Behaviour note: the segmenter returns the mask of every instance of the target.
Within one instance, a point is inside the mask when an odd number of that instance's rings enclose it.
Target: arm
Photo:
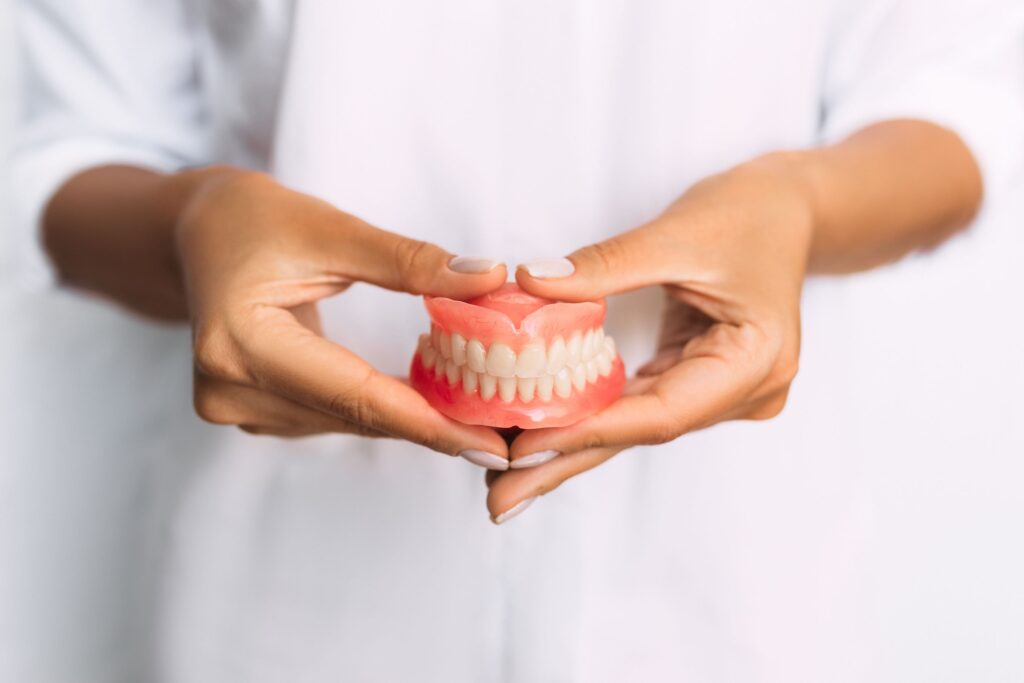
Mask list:
[[[539,296],[581,301],[647,286],[662,285],[667,299],[656,355],[631,382],[625,396],[604,411],[571,427],[526,431],[511,445],[512,470],[491,478],[488,505],[493,518],[599,464],[632,445],[661,443],[725,420],[771,418],[782,410],[798,365],[800,338],[800,296],[807,272],[847,272],[890,261],[916,249],[932,247],[965,225],[978,208],[982,185],[974,157],[954,133],[922,121],[891,121],[874,125],[835,145],[806,151],[768,154],[695,184],[655,220],[609,240],[577,251],[568,257],[575,270],[569,277],[549,278],[531,263],[520,267],[516,278],[523,288]],[[534,468],[516,469],[515,460],[540,451],[557,451],[561,456]]]

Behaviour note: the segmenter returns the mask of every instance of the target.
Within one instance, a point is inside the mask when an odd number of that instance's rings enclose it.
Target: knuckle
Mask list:
[[[788,388],[797,376],[799,368],[799,356],[797,352],[793,351],[785,351],[778,358],[770,375],[769,380],[770,387],[775,390],[784,390]]]
[[[618,239],[613,238],[608,240],[591,245],[584,251],[585,255],[594,261],[603,272],[613,272],[622,267],[624,260],[626,250],[622,244]]]
[[[193,346],[193,355],[195,368],[200,374],[213,378],[240,383],[249,381],[248,374],[244,371],[235,351],[235,346],[231,342],[229,336],[218,327],[207,327],[198,329],[195,335]]]
[[[399,271],[400,279],[411,293],[420,294],[429,292],[435,274],[434,270],[430,265],[431,258],[439,248],[427,242],[421,240],[403,239],[398,242],[396,246],[395,262]]]
[[[232,425],[238,422],[235,408],[230,401],[219,391],[207,382],[201,381],[195,381],[193,395],[193,405],[195,413],[205,422],[218,425]]]

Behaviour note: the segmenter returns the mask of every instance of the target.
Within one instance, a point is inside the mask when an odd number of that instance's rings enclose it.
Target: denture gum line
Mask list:
[[[616,355],[614,340],[598,328],[572,334],[567,341],[558,335],[547,345],[538,341],[528,343],[517,353],[508,345],[498,342],[486,346],[476,338],[468,339],[457,332],[449,333],[433,324],[430,335],[420,335],[418,351],[423,366],[434,373],[436,381],[446,380],[451,387],[459,384],[466,394],[478,392],[483,401],[490,401],[496,395],[502,403],[510,403],[517,397],[525,404],[537,399],[546,403],[554,396],[567,399],[574,391],[583,392],[587,385],[611,374]]]

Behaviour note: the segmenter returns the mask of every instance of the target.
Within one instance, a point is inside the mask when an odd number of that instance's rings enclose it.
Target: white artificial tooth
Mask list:
[[[554,375],[543,375],[537,379],[537,384],[536,389],[537,395],[541,400],[546,402],[551,400],[554,384]]]
[[[431,330],[431,339],[432,345],[435,351],[439,351],[441,347],[440,337],[442,333],[440,328],[436,325],[432,325]]]
[[[592,358],[586,362],[585,366],[586,370],[586,378],[588,383],[592,383],[596,382],[599,375],[598,372],[598,365],[596,359]]]
[[[606,377],[611,374],[612,364],[613,364],[612,357],[608,354],[607,349],[604,349],[596,358],[599,374]]]
[[[572,370],[572,381],[573,385],[577,391],[582,391],[585,389],[587,378],[585,364],[582,363],[575,366]]]
[[[473,339],[468,342],[466,350],[467,362],[471,370],[476,373],[482,373],[486,372],[486,350],[482,343],[477,339]]]
[[[594,356],[594,334],[593,330],[587,330],[583,337],[581,349],[581,360],[588,361]]]
[[[567,398],[571,395],[572,389],[572,384],[571,375],[569,369],[564,366],[554,377],[554,388],[557,395],[562,398]]]
[[[604,346],[607,351],[613,359],[616,355],[616,347],[614,339],[610,336],[605,336],[604,341]]]
[[[567,345],[567,365],[571,367],[578,365],[581,359],[582,336],[579,332],[575,332],[571,337]]]
[[[508,345],[501,343],[492,343],[487,351],[486,362],[486,369],[487,373],[500,378],[511,378],[515,376],[516,364],[516,354]]]
[[[461,375],[460,367],[455,364],[453,360],[448,360],[446,364],[445,371],[447,380],[450,385],[454,385],[459,382]]]
[[[546,362],[546,356],[544,346],[537,344],[529,344],[519,352],[516,364],[516,376],[523,378],[536,378],[544,374]]]
[[[517,385],[518,395],[521,401],[525,403],[529,403],[533,400],[537,385],[537,378],[531,378],[519,378],[517,381]]]
[[[480,396],[485,401],[491,400],[495,395],[497,388],[497,378],[487,374],[478,374],[479,380]]]
[[[422,354],[426,347],[430,345],[430,338],[429,334],[422,334],[418,336],[417,353]]]
[[[442,331],[439,338],[440,344],[438,348],[440,355],[447,359],[452,357],[451,344],[451,336],[446,332]]]
[[[467,367],[463,366],[462,369],[462,373],[463,391],[468,394],[474,393],[478,389],[479,378],[478,374],[474,372]]]
[[[466,352],[467,340],[463,336],[456,332],[451,334],[451,359],[459,366],[466,364]]]
[[[432,345],[428,345],[420,356],[424,367],[429,370],[433,369],[437,360],[437,353],[435,349]]]
[[[594,338],[594,351],[595,355],[599,355],[604,349],[604,340],[605,336],[603,328],[599,327],[600,328],[596,328]]]
[[[565,341],[561,336],[557,336],[549,347],[547,356],[546,373],[552,375],[558,372],[566,363],[567,355]]]
[[[509,403],[515,398],[517,387],[517,381],[515,377],[501,377],[497,379],[497,389],[500,400],[505,403]]]

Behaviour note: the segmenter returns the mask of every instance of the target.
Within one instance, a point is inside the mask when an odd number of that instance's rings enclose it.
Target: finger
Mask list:
[[[507,459],[507,447],[504,441],[492,428],[464,425],[447,418],[430,406],[421,395],[405,383],[377,371],[357,355],[315,334],[298,324],[286,310],[263,306],[255,313],[251,328],[241,341],[251,375],[261,388],[373,431],[378,431],[423,445],[438,451],[454,455],[468,449],[481,451]]]
[[[338,249],[344,264],[345,274],[354,279],[369,282],[388,289],[416,294],[427,294],[458,299],[468,299],[493,291],[505,283],[507,276],[506,265],[495,259],[480,257],[458,257],[431,243],[407,238],[358,221]]]
[[[713,424],[726,418],[733,409],[743,404],[763,381],[770,367],[770,362],[760,357],[757,343],[746,338],[749,334],[732,326],[718,325],[711,333],[689,345],[684,353],[682,361],[655,378],[647,378],[647,389],[641,393],[624,396],[601,412],[569,427],[532,430],[521,435],[510,447],[511,462],[545,451],[554,451],[564,454],[597,447],[627,447],[633,445],[666,443],[687,432]]]
[[[194,383],[194,403],[197,414],[207,422],[223,425],[235,425],[250,433],[295,437],[329,433],[342,433],[373,437],[386,437],[384,433],[366,428],[299,404],[285,398],[245,386],[216,380],[197,374]]]
[[[653,222],[602,242],[585,247],[569,255],[567,259],[540,260],[522,264],[517,268],[516,280],[523,289],[538,296],[565,301],[587,301],[647,286],[678,281],[686,272],[686,259],[674,234]]]
[[[487,499],[487,505],[491,520],[497,524],[501,524],[520,512],[537,497],[554,490],[567,480],[601,464],[620,452],[620,449],[608,448],[596,448],[570,454],[530,469],[514,470],[498,473],[490,483]]]

